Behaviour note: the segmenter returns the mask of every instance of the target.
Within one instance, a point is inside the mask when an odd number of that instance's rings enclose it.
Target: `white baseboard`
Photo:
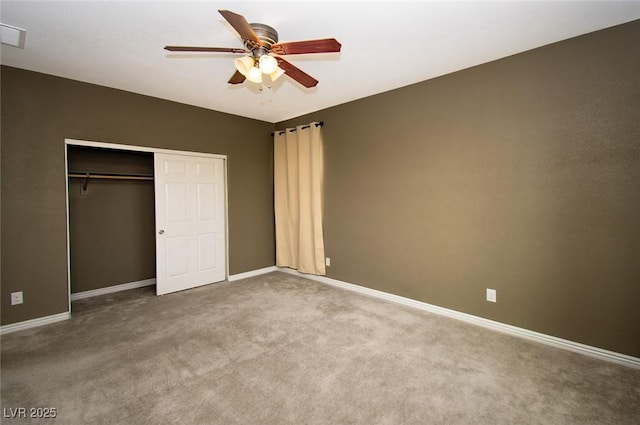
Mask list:
[[[230,282],[251,277],[257,276],[268,273],[277,271],[280,269],[274,265],[269,267],[263,268],[241,273],[228,276],[228,281]]]
[[[9,333],[54,323],[69,319],[72,315],[68,312],[61,313],[52,315],[29,320],[10,324],[2,326],[0,326],[0,335],[8,334]]]
[[[156,278],[151,278],[149,279],[111,286],[97,289],[74,293],[71,294],[71,301],[74,301],[101,295],[123,291],[138,288],[149,286],[156,284]]]
[[[635,357],[583,344],[533,331],[472,315],[388,293],[322,276],[304,274],[290,268],[279,268],[280,271],[362,294],[401,304],[429,312],[452,318],[483,327],[548,345],[604,360],[625,366],[640,369],[640,358]]]

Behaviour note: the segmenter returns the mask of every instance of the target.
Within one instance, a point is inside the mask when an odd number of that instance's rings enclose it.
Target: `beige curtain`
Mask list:
[[[274,200],[276,228],[276,262],[277,266],[294,268],[301,272],[319,275],[325,275],[325,259],[322,222],[323,218],[323,146],[321,126],[315,122],[310,124],[274,133]]]

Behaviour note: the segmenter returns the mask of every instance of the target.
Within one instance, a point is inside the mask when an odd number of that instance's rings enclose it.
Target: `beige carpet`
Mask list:
[[[75,424],[550,424],[586,424],[637,425],[640,421],[640,371],[541,345],[410,308],[367,297],[286,274],[275,273],[235,282],[218,284],[157,298],[150,287],[75,302],[72,320],[2,336],[2,423]],[[26,420],[6,418],[17,408],[55,407],[58,418]]]

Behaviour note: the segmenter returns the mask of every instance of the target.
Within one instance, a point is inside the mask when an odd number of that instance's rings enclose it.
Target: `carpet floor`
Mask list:
[[[277,272],[230,283],[220,283],[156,298],[153,286],[74,302],[71,320],[5,335],[1,339],[2,424],[262,424],[482,424],[637,425],[640,421],[640,371],[496,332],[440,316],[332,287],[288,274]],[[55,408],[56,419],[19,418],[22,407],[27,415],[45,413],[31,408]]]

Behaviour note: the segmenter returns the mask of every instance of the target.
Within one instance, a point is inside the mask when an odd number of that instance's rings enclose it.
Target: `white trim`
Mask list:
[[[304,274],[290,268],[279,268],[280,271],[362,294],[393,302],[462,321],[515,336],[574,352],[633,368],[640,369],[640,358],[623,354],[556,337],[495,321],[449,309],[396,295],[322,276]]]
[[[138,281],[116,285],[81,292],[73,293],[71,295],[71,301],[74,301],[87,298],[123,291],[138,288],[154,285],[156,284],[156,278],[152,278],[144,280]]]
[[[280,270],[275,266],[271,266],[266,268],[258,269],[228,276],[228,281],[230,282],[239,280],[247,278],[261,275]]]
[[[68,152],[66,140],[65,141],[64,151],[65,181],[65,201],[66,223],[66,252],[67,278],[68,312],[71,313],[71,266],[70,259],[71,255],[70,236],[70,208],[69,187]]]
[[[71,316],[69,312],[61,313],[20,322],[10,324],[2,326],[0,326],[0,335],[4,335],[10,333],[27,329],[37,327],[54,323],[69,319]]]
[[[223,163],[224,181],[224,209],[225,231],[225,275],[228,279],[229,275],[229,211],[229,202],[228,179],[228,160],[225,155]]]

